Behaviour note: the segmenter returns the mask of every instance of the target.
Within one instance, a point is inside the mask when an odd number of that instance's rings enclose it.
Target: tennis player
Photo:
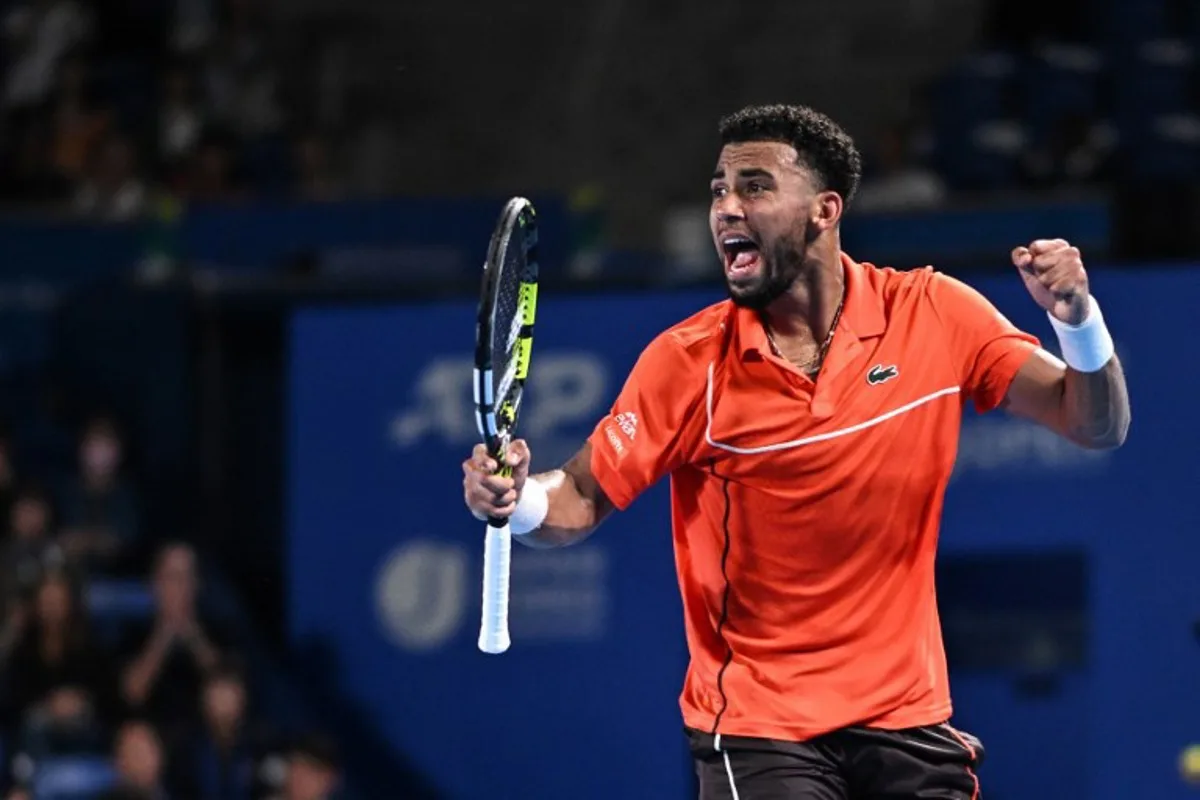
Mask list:
[[[731,296],[660,333],[644,350],[615,403],[574,458],[560,470],[528,477],[529,448],[519,440],[509,450],[513,478],[494,477],[495,464],[480,446],[463,466],[465,502],[476,516],[507,516],[517,540],[537,548],[581,542],[615,509],[624,509],[662,476],[671,476],[673,535],[690,658],[680,702],[704,800],[930,798],[977,799],[979,740],[950,726],[952,709],[934,585],[934,564],[944,492],[951,476],[964,406],[970,400],[980,412],[1003,407],[1087,448],[1114,448],[1123,443],[1131,419],[1125,379],[1078,250],[1060,239],[1039,240],[1012,250],[1012,263],[1060,342],[1063,361],[1041,349],[1035,336],[1015,328],[979,292],[931,268],[901,271],[856,262],[840,249],[839,224],[860,180],[860,157],[851,138],[830,119],[803,106],[749,107],[721,121],[722,148],[711,183],[711,229]]]

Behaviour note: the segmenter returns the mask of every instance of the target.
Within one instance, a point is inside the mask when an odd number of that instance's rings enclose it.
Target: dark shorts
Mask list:
[[[687,731],[699,781],[699,800],[914,800],[926,798],[942,800],[981,800],[976,770],[983,757],[983,747],[975,737],[943,724],[895,731],[856,727],[841,730],[801,743],[741,737],[714,736],[694,730]]]

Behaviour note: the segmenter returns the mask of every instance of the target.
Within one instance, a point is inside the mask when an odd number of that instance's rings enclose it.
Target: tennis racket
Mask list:
[[[504,458],[516,426],[530,365],[538,285],[537,228],[535,209],[528,200],[516,196],[507,202],[492,234],[483,273],[477,322],[474,373],[474,399],[477,428],[492,457],[500,464],[500,475],[512,474]],[[503,653],[510,646],[508,622],[511,532],[506,519],[489,517],[485,537],[482,616],[478,647],[485,653]]]

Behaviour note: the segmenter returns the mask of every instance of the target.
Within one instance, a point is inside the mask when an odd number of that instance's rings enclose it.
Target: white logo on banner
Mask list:
[[[997,414],[994,418],[968,420],[962,425],[959,448],[954,473],[956,478],[967,472],[995,473],[1000,472],[1077,472],[1094,470],[1104,465],[1111,456],[1108,452],[1085,449],[1034,423]]]
[[[519,435],[536,443],[535,460],[540,463],[562,463],[582,443],[579,437],[566,437],[562,428],[583,425],[588,428],[603,415],[602,406],[608,398],[608,377],[604,362],[593,353],[584,351],[555,351],[537,356],[527,389],[527,401],[519,425]],[[447,444],[469,446],[478,440],[472,408],[472,363],[470,358],[457,357],[434,359],[414,378],[411,403],[392,418],[387,432],[391,442],[399,448],[416,448],[428,437],[439,438]]]
[[[609,557],[606,550],[594,543],[564,550],[546,551],[521,548],[513,553],[510,604],[510,629],[514,639],[527,642],[595,641],[604,638],[609,629],[611,610]]]
[[[422,651],[434,649],[444,644],[456,634],[464,622],[468,605],[467,581],[468,575],[468,557],[462,546],[419,540],[403,545],[392,552],[385,561],[375,586],[377,614],[390,639],[404,649]]]

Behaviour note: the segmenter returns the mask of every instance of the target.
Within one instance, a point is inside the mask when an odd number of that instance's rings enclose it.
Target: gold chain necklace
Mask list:
[[[811,376],[818,373],[831,343],[844,306],[846,293],[844,289],[826,336],[813,360],[799,368]],[[764,329],[772,349],[777,356],[784,358],[782,351],[774,337],[764,313],[763,319]]]

